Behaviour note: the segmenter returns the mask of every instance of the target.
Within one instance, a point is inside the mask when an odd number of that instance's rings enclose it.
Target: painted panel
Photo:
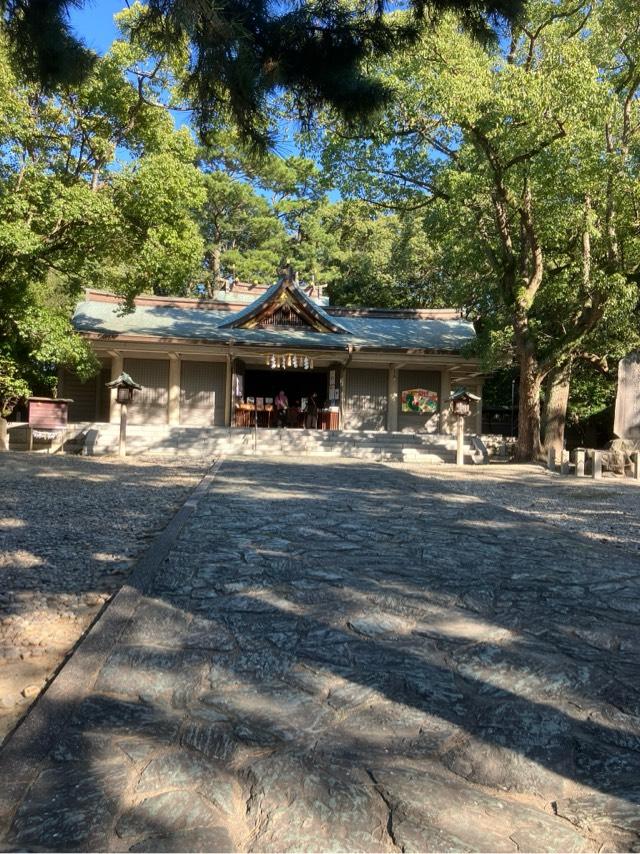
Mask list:
[[[416,388],[417,389],[406,389],[401,392],[401,408],[403,413],[432,414],[438,410],[438,392],[433,390]]]
[[[346,380],[347,397],[345,411],[345,429],[378,430],[384,430],[386,426],[388,383],[388,370],[382,369],[348,368]]]
[[[168,418],[169,360],[164,360],[125,358],[123,370],[142,386],[142,390],[135,392],[133,402],[128,405],[128,419],[130,424],[167,424]]]
[[[441,388],[441,371],[417,370],[400,370],[398,378],[398,430],[409,429],[436,432],[438,431],[438,416]],[[425,405],[421,408],[408,405],[413,400],[413,396],[408,393],[418,391],[422,392],[420,398]]]
[[[220,363],[183,360],[181,364],[180,403],[180,423],[185,425],[202,426],[224,426],[225,363]]]

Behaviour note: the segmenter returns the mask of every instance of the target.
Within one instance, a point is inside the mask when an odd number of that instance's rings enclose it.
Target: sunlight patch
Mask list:
[[[5,569],[27,569],[45,565],[45,561],[30,552],[19,549],[17,550],[12,550],[0,553],[0,568]]]
[[[1,519],[0,520],[0,529],[14,529],[19,528],[26,527],[26,523],[24,520],[13,517],[6,517]]]

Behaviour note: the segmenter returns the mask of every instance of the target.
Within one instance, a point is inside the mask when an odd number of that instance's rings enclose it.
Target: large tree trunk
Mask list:
[[[558,456],[564,448],[564,437],[566,421],[566,415],[569,396],[571,372],[571,362],[568,361],[562,365],[553,369],[548,375],[545,382],[546,388],[546,394],[544,424],[544,445],[546,450],[553,448]]]
[[[520,374],[518,424],[518,435],[515,453],[516,459],[520,461],[534,461],[542,454],[542,448],[540,434],[541,419],[540,414],[540,399],[541,381],[536,360],[528,348],[521,353],[520,360]]]
[[[215,244],[207,256],[207,261],[209,269],[209,278],[206,284],[206,295],[209,299],[213,299],[217,290],[221,272],[221,249],[220,244]]]
[[[0,416],[0,452],[9,450],[9,446],[8,427],[7,422],[5,418]]]

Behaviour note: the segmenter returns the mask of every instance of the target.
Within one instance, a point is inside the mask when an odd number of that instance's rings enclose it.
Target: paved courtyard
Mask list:
[[[230,459],[205,479],[154,553],[142,562],[63,670],[0,752],[0,840],[11,850],[228,851],[640,851],[640,565],[636,543],[640,489],[634,484],[566,482],[532,469],[472,472],[346,462]]]
[[[196,460],[178,465],[172,460],[147,458],[107,458],[19,453],[0,455],[0,741],[15,725],[111,596],[121,587],[136,557],[145,550],[150,540],[182,503],[204,472],[204,464]]]

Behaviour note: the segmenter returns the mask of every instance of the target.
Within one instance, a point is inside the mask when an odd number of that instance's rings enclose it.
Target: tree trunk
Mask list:
[[[8,426],[5,418],[0,417],[0,452],[9,450]]]
[[[207,253],[207,262],[209,269],[209,278],[206,284],[206,295],[209,299],[213,299],[217,290],[221,272],[221,248],[219,243],[213,245],[213,248]]]
[[[556,459],[564,447],[564,438],[567,407],[570,387],[571,369],[571,362],[568,361],[562,365],[553,369],[546,378],[546,394],[544,424],[545,437],[544,444],[546,450],[553,448],[556,452]]]
[[[518,435],[515,453],[516,459],[520,461],[534,461],[542,454],[542,448],[540,434],[541,419],[540,414],[540,398],[541,382],[535,357],[528,348],[520,354],[520,375],[518,421]]]

